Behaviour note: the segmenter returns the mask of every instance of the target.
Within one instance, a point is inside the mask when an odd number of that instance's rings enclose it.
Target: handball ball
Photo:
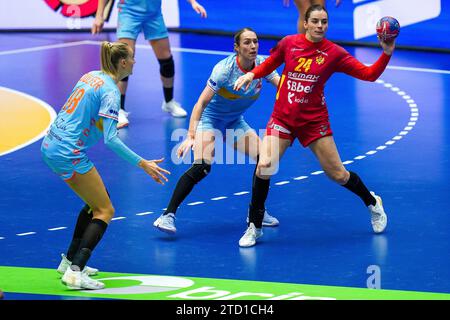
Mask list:
[[[397,37],[400,31],[400,25],[398,21],[394,18],[389,16],[385,16],[378,21],[376,26],[376,30],[377,34],[381,40],[386,41],[391,41]]]

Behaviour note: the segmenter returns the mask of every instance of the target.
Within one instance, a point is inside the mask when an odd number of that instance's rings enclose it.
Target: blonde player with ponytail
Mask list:
[[[104,289],[104,284],[89,277],[96,274],[98,270],[85,266],[96,246],[99,242],[114,214],[114,209],[101,177],[93,164],[86,155],[86,151],[103,137],[105,145],[131,164],[142,169],[156,181],[161,184],[168,180],[165,175],[171,173],[157,165],[164,160],[145,160],[130,149],[118,138],[117,131],[118,114],[120,107],[120,94],[117,84],[120,80],[132,73],[134,63],[133,52],[129,46],[123,43],[117,43],[103,42],[101,48],[101,71],[92,71],[82,76],[78,82],[50,128],[42,143],[41,150],[43,159],[51,169],[65,181],[68,185],[82,200],[85,204],[79,214],[72,239],[66,255],[62,254],[62,260],[57,271],[63,275],[61,281],[71,289]]]

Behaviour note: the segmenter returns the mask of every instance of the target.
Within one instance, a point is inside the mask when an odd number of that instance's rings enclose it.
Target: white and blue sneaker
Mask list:
[[[169,233],[170,234],[174,234],[176,233],[175,220],[175,216],[173,213],[169,213],[166,215],[162,215],[157,219],[154,221],[153,225],[158,229],[163,232]]]
[[[64,275],[66,271],[72,264],[73,263],[69,260],[67,258],[64,254],[61,254],[62,259],[57,269],[57,272],[63,275]],[[97,275],[99,271],[98,269],[85,266],[84,270],[83,268],[83,272],[84,272],[89,276]]]
[[[269,227],[275,227],[279,225],[279,220],[276,218],[270,215],[267,210],[264,213],[264,217],[263,219],[262,226]],[[247,224],[249,223],[249,219],[247,215],[247,221],[246,219]]]
[[[384,210],[381,197],[377,195],[373,192],[370,192],[372,195],[376,200],[376,204],[374,205],[369,205],[368,208],[371,215],[371,222],[373,230],[376,233],[382,233],[385,229],[387,225],[387,216]]]
[[[239,241],[239,246],[242,247],[251,247],[255,245],[256,244],[256,240],[262,236],[263,235],[262,228],[256,228],[254,224],[252,223],[251,222],[244,234]]]

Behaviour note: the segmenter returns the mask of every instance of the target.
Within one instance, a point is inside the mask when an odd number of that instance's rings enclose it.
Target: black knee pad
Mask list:
[[[197,183],[203,179],[210,173],[211,169],[211,164],[206,163],[204,160],[201,160],[201,163],[194,163],[186,172],[187,175],[191,178],[192,178],[195,183]]]
[[[163,77],[167,78],[171,78],[174,77],[175,71],[174,61],[172,55],[170,58],[166,59],[158,59],[158,61],[160,65],[160,73]]]

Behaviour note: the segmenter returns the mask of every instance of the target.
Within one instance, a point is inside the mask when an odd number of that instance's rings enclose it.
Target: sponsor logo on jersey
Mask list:
[[[307,74],[299,72],[288,72],[288,78],[295,80],[301,80],[311,82],[316,82],[318,81],[320,77],[319,75]]]
[[[299,93],[303,92],[308,94],[311,93],[314,87],[314,85],[310,85],[308,86],[304,85],[303,86],[301,82],[297,81],[288,80],[287,82],[288,90],[292,92],[299,92]]]

